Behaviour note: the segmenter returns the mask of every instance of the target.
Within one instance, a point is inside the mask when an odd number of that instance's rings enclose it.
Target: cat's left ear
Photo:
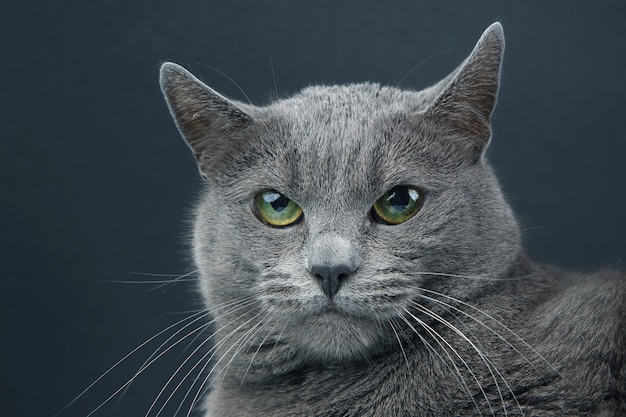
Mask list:
[[[448,78],[449,80],[432,104],[424,111],[424,116],[435,123],[438,129],[460,139],[464,148],[470,152],[472,158],[480,159],[491,137],[491,117],[496,103],[499,86],[502,57],[505,43],[502,26],[497,21],[487,28],[477,43],[469,57]]]
[[[238,134],[253,123],[252,117],[236,102],[228,99],[206,85],[184,68],[176,64],[168,62],[161,65],[160,76],[160,85],[171,113],[180,132],[191,149],[198,163],[201,175],[205,178],[210,177],[225,153],[231,148],[235,147],[238,140]]]

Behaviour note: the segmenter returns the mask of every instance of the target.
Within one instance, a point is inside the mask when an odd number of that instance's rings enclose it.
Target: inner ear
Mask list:
[[[171,113],[177,126],[183,137],[192,150],[203,176],[207,176],[223,154],[232,145],[231,141],[236,140],[237,134],[253,123],[252,117],[234,102],[228,99],[207,86],[184,68],[174,63],[166,63],[161,66],[160,77],[160,85]]]

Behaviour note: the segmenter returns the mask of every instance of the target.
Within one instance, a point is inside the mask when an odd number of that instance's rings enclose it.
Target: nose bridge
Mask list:
[[[305,246],[306,267],[310,270],[311,265],[325,265],[329,266],[340,264],[349,266],[355,270],[359,265],[361,252],[359,242],[362,231],[361,225],[357,219],[361,216],[361,210],[354,208],[351,200],[345,198],[346,191],[344,187],[338,187],[334,190],[330,190],[325,196],[325,201],[319,202],[307,212],[308,237]]]
[[[314,265],[334,266],[332,265],[345,265],[355,269],[358,265],[358,254],[355,242],[351,242],[349,238],[342,236],[336,232],[326,232],[317,234],[312,236],[308,246],[307,263],[308,270]]]

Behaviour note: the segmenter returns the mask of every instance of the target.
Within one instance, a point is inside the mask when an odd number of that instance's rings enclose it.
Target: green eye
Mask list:
[[[396,225],[405,222],[411,218],[418,212],[422,205],[423,197],[422,192],[418,189],[407,186],[400,185],[393,188],[387,192],[379,199],[375,202],[372,208],[372,215],[377,222],[390,225]]]
[[[297,222],[301,218],[303,213],[301,208],[292,201],[281,194],[273,190],[269,190],[260,193],[255,196],[254,203],[256,212],[260,219],[272,226],[279,227],[283,227],[291,225]]]

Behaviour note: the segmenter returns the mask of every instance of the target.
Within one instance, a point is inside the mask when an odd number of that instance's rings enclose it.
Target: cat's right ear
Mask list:
[[[252,117],[233,102],[215,91],[203,83],[187,70],[177,64],[166,62],[160,68],[160,85],[170,111],[181,134],[191,149],[198,163],[201,175],[206,179],[211,173],[216,164],[229,146],[229,141],[253,122]]]

